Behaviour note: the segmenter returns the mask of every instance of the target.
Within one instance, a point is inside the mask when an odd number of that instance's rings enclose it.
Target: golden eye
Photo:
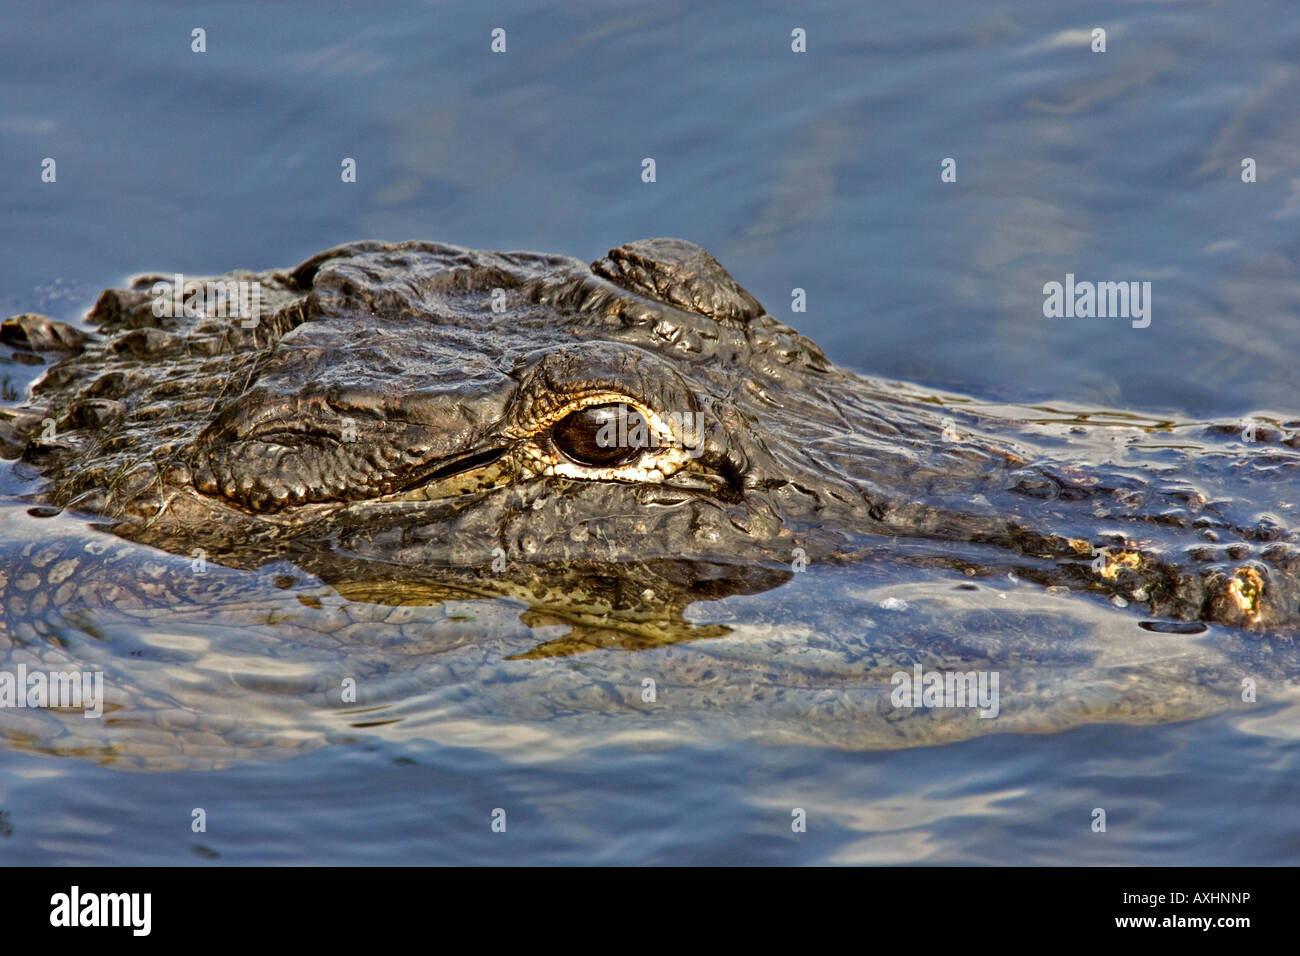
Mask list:
[[[591,406],[574,411],[553,426],[551,434],[556,448],[575,463],[592,467],[614,467],[625,464],[639,457],[646,446],[649,427],[643,415],[630,406],[620,403]]]

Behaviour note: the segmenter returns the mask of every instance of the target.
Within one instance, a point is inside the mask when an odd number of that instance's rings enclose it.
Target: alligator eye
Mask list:
[[[611,467],[624,464],[638,457],[648,444],[649,427],[643,415],[625,404],[603,404],[574,411],[552,427],[552,438],[557,448],[575,463],[594,467]]]

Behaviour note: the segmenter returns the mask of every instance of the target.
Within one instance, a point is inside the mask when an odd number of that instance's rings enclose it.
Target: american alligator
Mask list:
[[[89,316],[96,336],[32,314],[6,321],[5,341],[69,352],[4,421],[0,441],[48,480],[47,503],[104,517],[121,536],[185,555],[200,549],[220,563],[250,568],[282,556],[316,569],[323,553],[414,569],[461,569],[481,583],[518,566],[602,567],[690,561],[769,581],[791,563],[842,559],[865,542],[894,548],[900,561],[929,562],[1095,592],[1144,607],[1148,615],[1261,629],[1294,629],[1300,621],[1300,553],[1286,518],[1300,463],[1298,424],[1259,423],[1250,443],[1240,442],[1241,423],[1213,423],[1160,433],[1102,427],[1036,428],[893,383],[873,381],[835,367],[815,344],[775,319],[704,250],[682,240],[630,242],[589,265],[563,256],[473,251],[445,244],[359,242],[326,251],[288,272],[232,273],[218,281],[257,283],[265,314],[255,321],[203,315],[200,295],[184,310],[167,277],[143,276],[130,289],[105,291]]]
[[[0,449],[35,486],[33,515],[84,514],[122,538],[226,569],[297,568],[349,600],[384,607],[503,595],[527,605],[526,622],[564,622],[570,631],[519,657],[547,657],[595,647],[643,648],[728,633],[727,625],[690,623],[682,614],[693,602],[766,591],[809,572],[862,561],[1094,595],[1157,632],[1195,632],[1212,623],[1289,642],[1300,624],[1300,552],[1290,516],[1300,470],[1300,421],[1169,423],[1132,415],[997,406],[851,373],[834,365],[815,344],[772,316],[704,250],[683,240],[652,239],[624,244],[590,265],[565,256],[477,251],[432,242],[357,242],[322,252],[290,271],[234,272],[188,289],[169,276],[147,275],[102,294],[88,317],[93,333],[32,313],[4,321],[0,336],[15,348],[61,355],[19,407],[0,410]],[[31,539],[0,576],[1,637],[29,645],[41,639],[40,611],[117,603],[137,609],[188,602],[222,615],[211,577],[155,586],[60,544]],[[260,313],[231,317],[195,289],[241,294],[236,282],[260,295]]]

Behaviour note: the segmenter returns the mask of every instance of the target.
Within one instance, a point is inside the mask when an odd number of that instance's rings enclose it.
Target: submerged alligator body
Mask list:
[[[1161,427],[1135,419],[1017,413],[858,376],[833,365],[815,344],[772,317],[707,252],[685,241],[658,239],[629,243],[590,265],[563,256],[473,251],[444,244],[359,242],[323,252],[289,272],[233,273],[218,281],[255,283],[263,312],[254,318],[204,315],[202,297],[178,310],[169,277],[146,276],[101,296],[90,315],[95,334],[30,314],[4,323],[7,343],[67,352],[38,384],[26,405],[2,412],[0,448],[44,479],[43,502],[103,518],[121,537],[242,569],[282,559],[356,592],[408,578],[464,594],[521,594],[592,593],[587,612],[627,621],[671,618],[693,600],[770,588],[804,567],[865,554],[1095,593],[1150,616],[1291,633],[1300,621],[1300,554],[1289,515],[1300,471],[1296,423],[1260,422],[1246,442],[1238,422]]]

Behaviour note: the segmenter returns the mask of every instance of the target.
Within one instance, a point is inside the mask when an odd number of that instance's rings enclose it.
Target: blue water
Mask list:
[[[248,765],[217,773],[181,772],[144,777],[91,767],[51,768],[49,758],[8,757],[2,785],[14,832],[2,843],[6,863],[266,864],[585,863],[739,864],[748,863],[1243,865],[1293,862],[1300,853],[1300,827],[1294,812],[1294,779],[1300,769],[1292,719],[1288,741],[1218,719],[1151,729],[1099,725],[1058,735],[993,737],[946,747],[884,753],[846,753],[820,750],[683,747],[648,753],[611,746],[543,766],[509,764],[473,750],[423,746],[342,748],[273,765]],[[1091,832],[1092,808],[1110,807],[1107,833]],[[807,810],[807,833],[791,833],[791,807]],[[207,833],[189,830],[194,806],[207,810]],[[490,833],[492,810],[506,809],[506,832]]]
[[[126,275],[290,266],[332,244],[363,238],[427,238],[480,248],[536,249],[593,259],[628,240],[668,234],[703,244],[773,313],[818,341],[835,361],[863,372],[1005,402],[1068,402],[1192,418],[1297,413],[1295,360],[1300,350],[1300,24],[1293,2],[1079,5],[1027,0],[973,4],[616,4],[133,4],[6,4],[0,12],[0,195],[7,241],[0,262],[0,314],[34,310],[73,320]],[[0,862],[797,862],[1274,863],[1300,860],[1299,737],[1294,703],[1262,701],[1252,710],[1139,727],[1112,722],[898,749],[819,747],[712,733],[627,742],[612,728],[547,728],[541,750],[441,743],[440,734],[336,735],[298,756],[238,757],[218,767],[139,770],[59,746],[12,746],[0,752]],[[1070,273],[1082,280],[1152,282],[1152,321],[1044,318],[1042,285]],[[792,807],[808,810],[808,832],[791,833]],[[1108,832],[1091,832],[1092,808],[1108,808]],[[792,28],[807,30],[807,54],[790,52]],[[357,183],[340,182],[342,158],[356,159]],[[494,27],[506,29],[507,53],[489,52]],[[1106,28],[1107,52],[1090,51],[1092,28]],[[1241,182],[1242,158],[1256,160],[1258,182]],[[807,313],[790,312],[793,288],[806,290]],[[939,181],[944,158],[957,160],[957,182]],[[508,811],[507,833],[489,830],[496,807]],[[44,157],[56,159],[57,183],[40,181]],[[194,807],[207,810],[207,832],[190,831]],[[193,28],[206,30],[207,53],[191,52]],[[657,182],[641,182],[643,158],[655,159]]]

